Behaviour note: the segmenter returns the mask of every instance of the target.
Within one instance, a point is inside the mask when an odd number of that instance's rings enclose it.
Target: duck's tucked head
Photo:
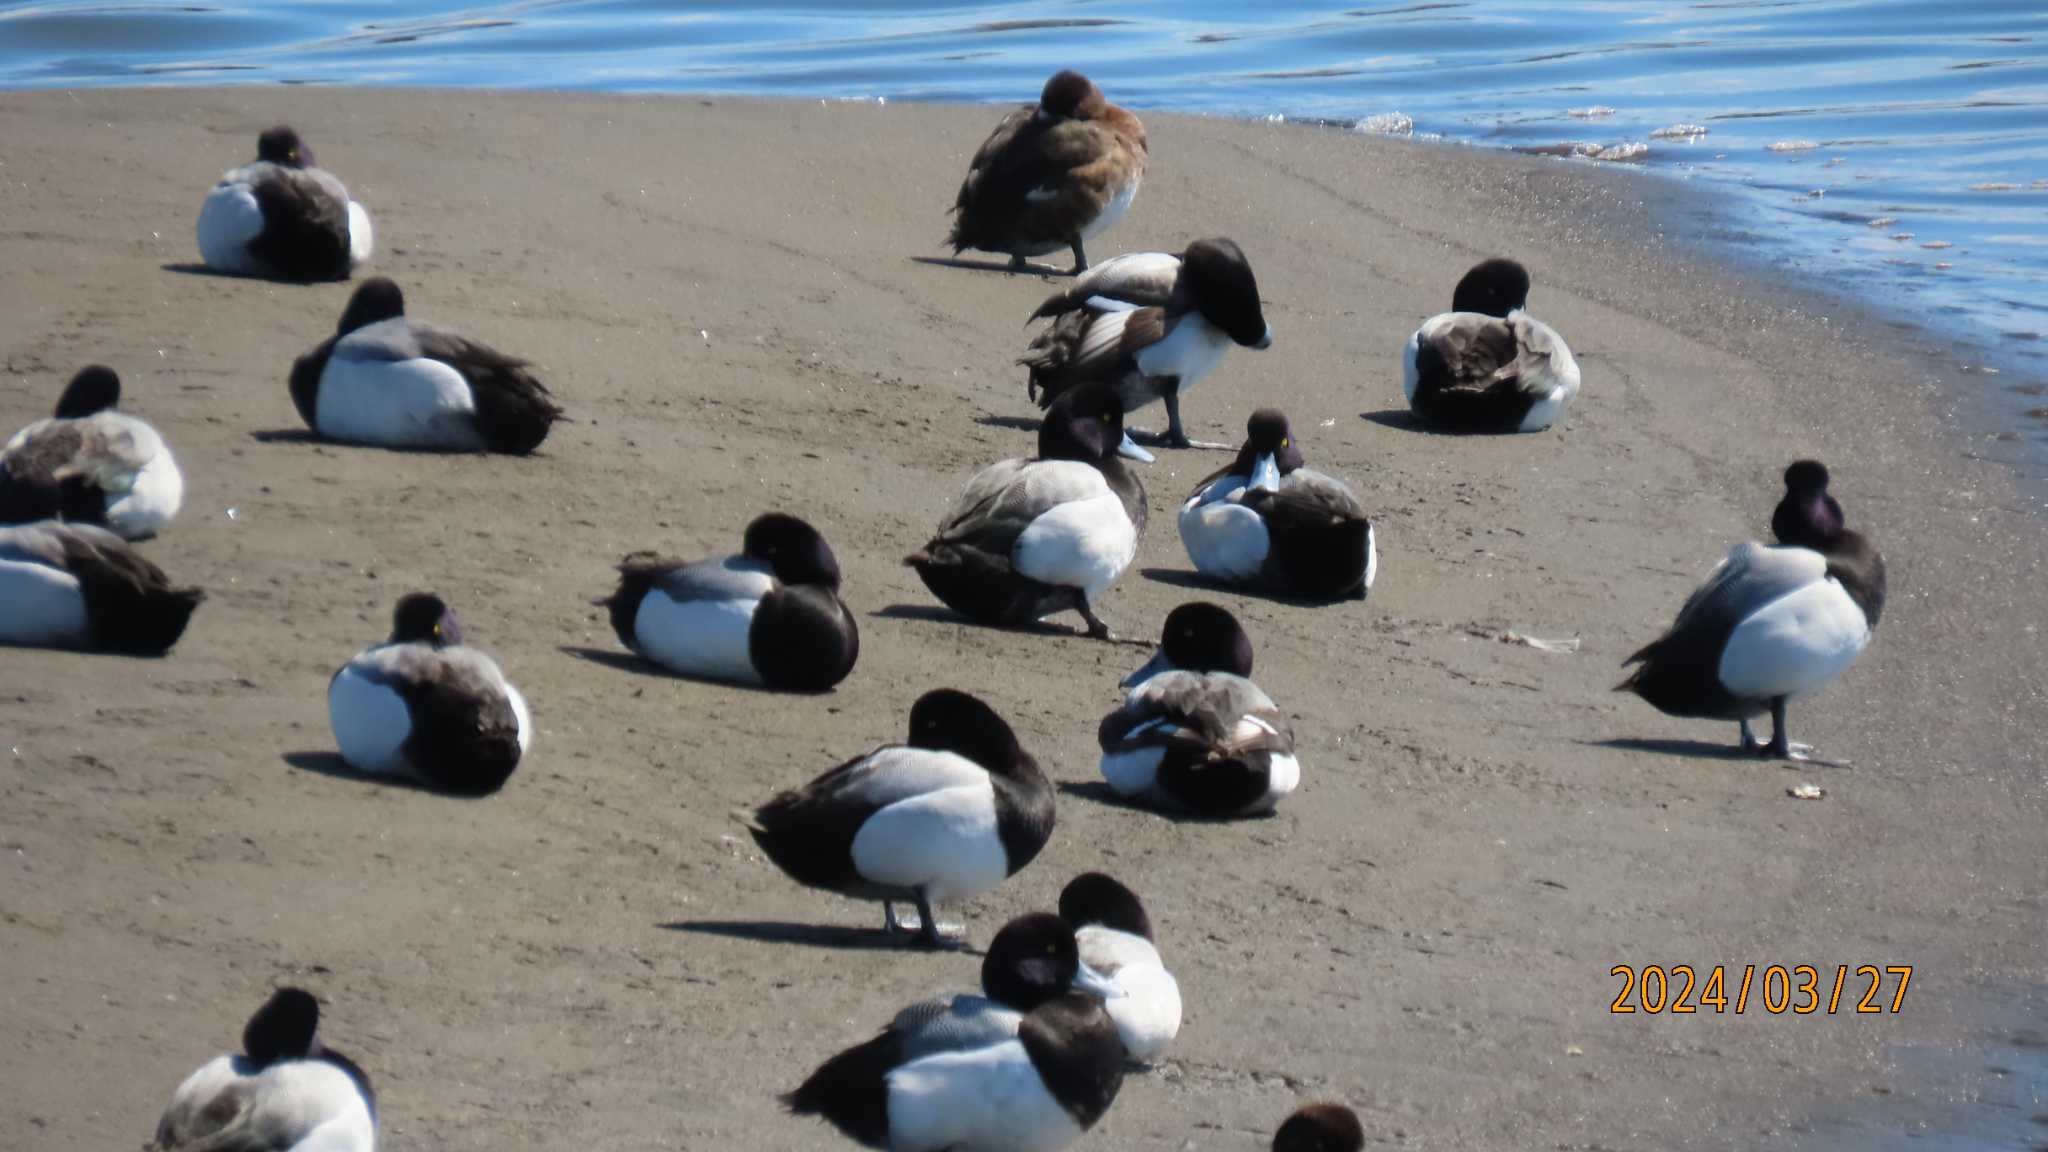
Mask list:
[[[302,1059],[317,1053],[320,1048],[316,1036],[319,1012],[317,1001],[310,993],[295,987],[286,987],[277,990],[246,1024],[242,1039],[244,1054],[259,1068],[281,1060]]]
[[[1082,962],[1074,932],[1076,925],[1063,917],[1046,913],[1031,913],[1012,920],[992,939],[982,966],[983,989],[989,998],[1025,1013],[1076,988],[1100,997],[1113,998],[1123,995],[1111,981]]]
[[[1509,259],[1496,258],[1483,261],[1469,270],[1456,286],[1451,309],[1457,312],[1470,312],[1503,318],[1513,311],[1525,307],[1531,283],[1527,270],[1519,263]]]
[[[1149,918],[1140,900],[1130,889],[1105,873],[1083,873],[1070,882],[1061,893],[1058,906],[1060,917],[1078,927],[1096,925],[1152,940],[1153,934]]]
[[[1099,380],[1065,392],[1049,408],[1039,429],[1039,456],[1043,459],[1060,459],[1099,463],[1113,458],[1124,434],[1124,415],[1122,403],[1112,386]]]
[[[426,642],[437,648],[463,644],[460,627],[454,612],[442,599],[432,593],[411,593],[400,599],[394,611],[393,628],[390,639],[394,643]]]
[[[907,744],[923,750],[953,752],[993,772],[1005,770],[1023,755],[1010,726],[988,705],[969,694],[951,689],[936,689],[925,694],[912,706]]]
[[[1824,549],[1845,531],[1845,519],[1841,507],[1827,491],[1830,478],[1827,468],[1817,460],[1799,460],[1789,466],[1784,475],[1787,493],[1773,512],[1772,526],[1775,535],[1782,544]]]
[[[1085,75],[1073,70],[1062,70],[1048,80],[1042,91],[1037,113],[1040,119],[1088,118],[1100,113],[1107,102],[1099,90]]]
[[[120,383],[117,374],[107,366],[93,365],[80,370],[73,378],[60,396],[54,412],[55,417],[61,419],[77,419],[115,408],[120,399]]]
[[[405,315],[404,297],[399,287],[387,277],[378,276],[364,281],[352,295],[337,326],[338,334],[345,335],[368,325]]]
[[[286,167],[301,168],[314,166],[315,162],[309,146],[305,145],[295,130],[288,126],[278,126],[263,132],[258,138],[258,159]]]
[[[1160,647],[1150,661],[1123,681],[1123,686],[1132,687],[1161,672],[1178,670],[1201,673],[1220,672],[1249,678],[1254,663],[1251,641],[1229,610],[1208,602],[1190,602],[1175,609],[1168,617],[1163,628]]]
[[[1280,410],[1267,408],[1255,411],[1248,420],[1247,435],[1231,473],[1248,476],[1252,487],[1277,489],[1279,478],[1304,466],[1305,457],[1292,432],[1288,418]]]
[[[783,513],[769,513],[756,518],[746,529],[742,554],[771,566],[778,580],[789,585],[822,584],[836,591],[840,586],[841,572],[835,556],[821,534],[805,521]]]
[[[1202,316],[1241,345],[1259,350],[1271,346],[1272,333],[1263,315],[1257,284],[1248,262],[1238,245],[1227,238],[1213,238],[1192,243],[1182,255],[1181,284]]]
[[[1304,1106],[1288,1118],[1276,1133],[1272,1147],[1274,1152],[1361,1152],[1365,1141],[1362,1125],[1351,1108],[1335,1103],[1319,1103]]]

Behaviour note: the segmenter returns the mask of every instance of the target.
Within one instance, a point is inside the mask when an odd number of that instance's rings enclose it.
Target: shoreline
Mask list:
[[[1029,450],[1018,324],[1054,281],[929,266],[960,171],[992,121],[987,108],[571,93],[171,88],[0,94],[11,212],[0,242],[0,413],[26,424],[81,363],[113,363],[186,469],[186,512],[145,554],[212,596],[165,662],[9,652],[0,697],[14,702],[7,855],[22,875],[0,900],[0,945],[30,977],[9,1000],[0,1145],[85,1147],[145,1137],[177,1078],[229,1043],[271,982],[297,978],[327,1001],[327,1034],[378,1082],[391,1146],[841,1147],[829,1129],[780,1116],[772,1095],[918,997],[973,983],[973,959],[832,949],[794,925],[867,926],[872,908],[797,889],[750,850],[732,814],[886,739],[920,691],[942,681],[988,697],[1062,785],[1094,780],[1093,730],[1137,650],[979,629],[945,618],[899,565],[975,468]],[[1190,587],[1169,512],[1215,454],[1168,452],[1144,472],[1154,523],[1103,614],[1136,636],[1197,595],[1230,605],[1258,646],[1258,677],[1302,735],[1303,789],[1270,821],[1182,825],[1061,790],[1057,833],[1038,861],[987,898],[951,911],[978,943],[1091,867],[1117,874],[1145,897],[1189,1012],[1164,1068],[1134,1077],[1082,1149],[1255,1148],[1301,1097],[1348,1099],[1375,1140],[1435,1147],[1813,1147],[1846,1110],[1850,1145],[1898,1134],[1857,1110],[1880,1087],[1903,1117],[1953,1098],[1888,1048],[1992,1049],[1979,1005],[2011,1000],[2048,1022],[2048,974],[2039,955],[2043,743],[2033,582],[2048,548],[2016,476],[1974,458],[1954,372],[1781,285],[1656,242],[1656,206],[1612,174],[1492,151],[1363,138],[1337,150],[1302,126],[1148,114],[1155,156],[1144,192],[1096,257],[1223,233],[1245,246],[1277,337],[1267,353],[1235,351],[1185,406],[1191,436],[1234,440],[1252,407],[1285,408],[1315,465],[1350,479],[1380,527],[1381,579],[1365,604],[1313,610]],[[299,426],[282,383],[290,360],[329,332],[352,285],[284,286],[182,274],[199,197],[276,120],[290,120],[377,219],[380,249],[367,271],[396,277],[414,311],[536,360],[571,418],[533,459],[414,457],[255,436]],[[1732,726],[1673,720],[1609,692],[1620,658],[1656,632],[1727,546],[1763,533],[1786,460],[1827,459],[1850,520],[1886,549],[1896,600],[1859,665],[1793,716],[1799,734],[1855,767],[1793,771],[1720,756]],[[627,550],[721,553],[771,504],[811,516],[838,550],[863,635],[862,663],[835,694],[796,700],[649,675],[628,664],[593,600]],[[321,686],[336,665],[380,635],[399,592],[436,586],[531,701],[539,737],[502,795],[470,804],[339,779],[298,766],[329,743]],[[1562,432],[1506,439],[1432,436],[1401,426],[1397,348],[1473,259],[1502,251],[1531,264],[1533,310],[1572,341],[1587,383]],[[1864,1019],[1610,1017],[1613,964],[1919,964],[1905,1014]],[[1584,643],[1558,656],[1490,640],[1506,630]],[[1819,804],[1783,796],[1809,778],[1829,789]]]

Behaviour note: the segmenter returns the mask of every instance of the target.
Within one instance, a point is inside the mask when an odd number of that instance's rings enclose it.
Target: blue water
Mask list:
[[[1132,107],[1321,121],[1492,146],[1603,157],[1735,188],[1749,218],[1738,238],[1769,256],[1840,280],[1931,326],[1996,346],[1993,359],[2048,378],[2048,3],[2043,0],[1642,0],[1361,0],[1351,5],[1284,0],[1253,4],[1200,0],[982,4],[916,0],[749,4],[680,0],[528,0],[521,2],[187,0],[0,4],[0,87],[284,82],[710,92],[838,98],[980,101],[1026,100],[1058,65],[1085,69],[1117,100]]]

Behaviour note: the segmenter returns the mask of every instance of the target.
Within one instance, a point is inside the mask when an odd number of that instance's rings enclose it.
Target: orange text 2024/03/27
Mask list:
[[[1609,975],[1623,981],[1609,1008],[1612,1014],[1745,1014],[1754,1009],[1768,1015],[1855,1014],[1900,1013],[1913,972],[1912,965],[1836,965],[1832,971],[1809,964],[1717,966],[1676,965],[1613,966]]]

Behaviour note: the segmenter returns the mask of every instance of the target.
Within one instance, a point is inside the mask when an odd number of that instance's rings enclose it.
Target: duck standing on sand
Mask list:
[[[1811,749],[1789,742],[1786,713],[1789,699],[1819,690],[1841,675],[1865,649],[1882,613],[1886,594],[1885,564],[1877,549],[1863,536],[1846,528],[1841,507],[1828,493],[1829,473],[1819,461],[1801,460],[1785,471],[1786,493],[1771,518],[1776,547],[1753,542],[1738,545],[1690,597],[1665,635],[1633,654],[1626,663],[1639,665],[1616,690],[1632,691],[1663,712],[1679,716],[1738,720],[1743,752],[1780,759],[1802,759]],[[1774,733],[1768,745],[1755,740],[1749,721],[1767,710],[1773,715]]]
[[[363,650],[332,676],[328,696],[331,724],[342,758],[360,773],[398,778],[454,795],[481,796],[499,791],[531,744],[531,723],[526,702],[487,654],[466,646],[455,614],[438,596],[415,592],[397,602],[390,640]]]
[[[257,161],[226,173],[204,200],[197,226],[198,243],[204,263],[216,271],[297,281],[342,280],[371,257],[373,237],[369,216],[334,175],[316,166],[311,150],[291,127],[280,126],[260,134]]]
[[[1427,319],[1403,349],[1403,387],[1413,411],[1426,421],[1448,429],[1475,432],[1536,432],[1561,420],[1580,388],[1580,370],[1566,342],[1553,329],[1524,312],[1530,285],[1529,273],[1520,263],[1504,259],[1488,259],[1470,269],[1455,288],[1452,310]]]
[[[218,1056],[192,1073],[178,1088],[163,1115],[147,1152],[375,1152],[377,1124],[375,1094],[364,1071],[349,1058],[321,1043],[318,1037],[319,1008],[314,996],[300,988],[281,988],[249,1019],[242,1036],[243,1052]]]
[[[352,295],[333,336],[295,362],[288,381],[293,402],[310,429],[325,439],[400,449],[491,452],[524,455],[538,447],[562,412],[526,362],[448,330],[408,318],[401,289],[386,277],[366,280]]]
[[[1122,429],[1122,406],[1107,386],[1093,385],[1064,394],[1050,409],[1040,427],[1038,457],[1000,461],[974,476],[930,543],[906,559],[941,602],[974,619],[1015,628],[1069,608],[1081,614],[1090,636],[1108,640],[1111,631],[1093,610],[1094,603],[1132,562],[1148,515],[1143,485],[1115,456]]]
[[[938,688],[913,704],[906,743],[885,745],[826,772],[803,787],[781,793],[757,810],[748,830],[766,855],[782,870],[803,885],[884,903],[886,933],[902,931],[893,903],[911,900],[918,908],[917,940],[927,947],[940,945],[941,933],[932,908],[939,903],[981,895],[1030,863],[1049,840],[1055,821],[1055,792],[1040,766],[1018,744],[1010,726],[985,703],[963,692]]]
[[[1161,434],[1142,434],[1148,442],[1177,447],[1225,448],[1229,445],[1190,442],[1182,425],[1179,398],[1215,368],[1232,343],[1259,350],[1271,346],[1272,333],[1264,318],[1256,280],[1240,247],[1226,238],[1196,241],[1179,255],[1155,252],[1126,254],[1105,263],[1041,304],[1032,319],[1051,318],[1052,323],[1035,336],[1019,363],[1029,368],[1028,394],[1043,407],[1078,384],[1101,381],[1114,388],[1126,413],[1163,400],[1169,427]],[[1126,435],[1118,446],[1122,455],[1148,461],[1153,458]]]
[[[111,369],[94,364],[78,372],[61,395],[52,417],[28,425],[0,448],[0,523],[21,523],[47,518],[102,525],[129,541],[154,536],[170,523],[182,506],[184,482],[176,461],[156,430],[141,419],[115,410],[120,398],[120,379]]]
[[[1181,538],[1191,561],[1203,575],[1227,584],[1262,587],[1284,595],[1323,599],[1366,595],[1377,573],[1377,551],[1373,527],[1347,484],[1305,466],[1305,457],[1286,416],[1276,409],[1260,409],[1249,418],[1245,442],[1236,460],[1198,483],[1183,506],[1179,520]]]
[[[174,587],[164,572],[118,535],[94,525],[47,520],[0,529],[0,645],[54,647],[138,655],[163,655],[177,643],[205,594],[198,589]]]
[[[1104,978],[1116,994],[1105,1001],[1130,1061],[1149,1065],[1160,1058],[1179,1031],[1183,1006],[1177,981],[1164,966],[1154,939],[1151,921],[1141,901],[1129,888],[1106,874],[1091,871],[1075,878],[1062,890],[1058,903],[1060,918],[1073,925],[1081,962]]]
[[[954,223],[948,241],[956,254],[967,249],[1010,254],[1012,270],[1024,269],[1027,258],[1071,247],[1076,275],[1088,268],[1083,243],[1122,219],[1137,194],[1149,155],[1144,127],[1135,115],[1107,101],[1089,78],[1068,69],[1048,79],[1037,105],[1020,108],[1007,115],[976,153],[956,198]]]

